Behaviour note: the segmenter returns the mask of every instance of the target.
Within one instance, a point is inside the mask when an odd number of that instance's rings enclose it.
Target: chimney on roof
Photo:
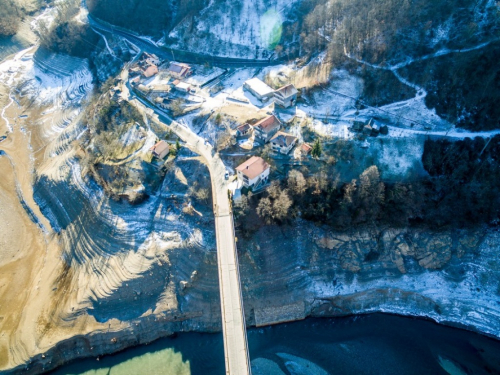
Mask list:
[[[249,166],[247,164],[246,169],[249,169]]]

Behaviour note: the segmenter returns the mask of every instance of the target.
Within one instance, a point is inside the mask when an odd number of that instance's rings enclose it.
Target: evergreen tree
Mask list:
[[[322,152],[322,148],[320,143],[318,139],[315,142],[311,151],[311,155],[316,158],[318,158],[321,156]]]
[[[180,150],[181,146],[178,139],[177,141],[176,139],[176,149],[177,151]]]

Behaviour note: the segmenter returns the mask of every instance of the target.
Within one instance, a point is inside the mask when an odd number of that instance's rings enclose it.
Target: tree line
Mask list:
[[[242,197],[236,208],[236,216],[243,232],[248,234],[265,224],[286,224],[299,217],[311,221],[328,225],[337,230],[345,230],[352,227],[389,225],[395,227],[419,226],[423,225],[435,228],[450,226],[457,227],[467,227],[483,224],[496,225],[500,224],[500,198],[498,181],[500,181],[500,135],[488,141],[481,138],[453,142],[427,140],[424,147],[423,164],[430,176],[422,178],[416,178],[408,182],[391,183],[383,181],[376,165],[371,166],[361,173],[358,178],[342,184],[334,167],[327,168],[316,174],[307,176],[307,169],[290,171],[286,179],[274,180],[264,194],[254,195],[250,192]]]
[[[0,36],[11,36],[16,34],[21,23],[26,16],[33,13],[49,3],[50,3],[50,0],[35,0],[31,1],[15,0],[0,0],[0,8],[1,12],[0,23]]]
[[[500,35],[500,5],[486,0],[429,1],[422,0],[305,0],[297,11],[297,22],[288,25],[283,43],[288,54],[295,53],[313,55],[321,51],[327,51],[328,59],[337,67],[342,66],[361,75],[365,82],[363,100],[371,105],[381,105],[394,101],[406,99],[413,94],[411,89],[403,86],[388,72],[374,71],[368,68],[357,70],[360,64],[348,59],[347,55],[375,64],[391,64],[424,56],[445,48],[459,50],[476,46],[486,41],[496,40]],[[425,60],[421,63],[411,64],[405,71],[404,76],[426,88],[429,93],[425,104],[430,108],[435,108],[438,114],[461,127],[476,130],[500,128],[500,112],[496,104],[500,91],[500,74],[497,65],[500,43],[494,43],[478,51]],[[290,42],[298,36],[300,44]]]
[[[87,23],[82,23],[74,18],[78,13],[80,9],[80,2],[76,0],[72,0],[59,4],[56,9],[57,15],[51,25],[41,23],[39,27],[39,34],[41,46],[55,53],[62,53],[82,58],[88,58],[96,48],[99,41],[99,37]]]
[[[144,34],[151,35],[160,36],[169,31],[179,22],[186,17],[192,17],[202,10],[204,6],[209,2],[205,0],[150,0],[146,1],[140,0],[87,0],[87,5],[90,13],[96,17],[115,25]]]

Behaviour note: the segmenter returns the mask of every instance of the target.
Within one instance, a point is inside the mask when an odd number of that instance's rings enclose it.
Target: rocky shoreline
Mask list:
[[[500,303],[496,291],[499,268],[492,260],[499,244],[499,232],[489,229],[477,230],[473,232],[451,232],[432,235],[406,230],[388,235],[386,230],[375,236],[362,233],[345,235],[331,233],[305,222],[300,222],[291,227],[263,227],[250,243],[240,239],[239,246],[243,290],[248,326],[262,326],[305,319],[309,317],[340,317],[379,312],[430,319],[439,323],[469,330],[499,339]],[[26,363],[5,371],[4,374],[38,374],[55,368],[75,359],[100,356],[113,353],[180,332],[217,332],[221,330],[216,273],[216,253],[200,251],[197,255],[203,258],[195,261],[197,273],[187,281],[178,283],[177,292],[178,308],[166,312],[156,311],[152,314],[121,322],[121,328],[99,329],[84,335],[77,335],[63,340],[44,352],[34,356]],[[376,249],[382,249],[378,257],[365,257]],[[268,237],[273,232],[273,239],[267,242],[258,240]],[[478,271],[487,263],[491,269]],[[134,297],[121,295],[132,302]],[[483,272],[490,274],[486,280]],[[142,292],[148,292],[145,284]],[[370,246],[375,237],[379,239]],[[399,250],[401,258],[395,257]],[[353,263],[357,268],[353,273]],[[388,242],[397,246],[388,246]]]
[[[156,340],[174,335],[181,332],[215,333],[221,331],[221,327],[213,327],[214,329],[204,329],[184,330],[183,325],[191,317],[178,317],[174,321],[166,320],[162,322],[158,320],[136,323],[135,327],[118,332],[94,332],[88,335],[72,337],[61,342],[43,354],[39,354],[30,359],[27,363],[1,373],[10,375],[23,374],[41,374],[58,368],[76,360],[94,357],[98,360],[100,356],[110,355],[140,345],[146,345]],[[429,320],[450,327],[467,330],[484,335],[500,341],[500,335],[494,335],[477,330],[476,327],[445,320],[438,321],[432,318],[432,314],[404,314],[374,307],[365,310],[359,309],[349,309],[349,303],[364,304],[364,298],[366,294],[381,295],[389,295],[398,300],[409,293],[399,290],[373,290],[373,291],[355,296],[336,297],[323,301],[315,307],[304,317],[291,318],[288,314],[284,316],[282,320],[275,320],[272,324],[277,324],[311,318],[329,318],[344,317],[377,313],[383,313]],[[426,301],[431,311],[436,306],[430,301]],[[417,295],[412,296],[414,302],[422,299]],[[275,309],[281,309],[276,305]]]

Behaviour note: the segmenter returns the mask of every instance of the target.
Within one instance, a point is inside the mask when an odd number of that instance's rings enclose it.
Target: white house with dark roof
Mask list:
[[[259,121],[253,125],[254,130],[256,137],[267,143],[281,127],[281,123],[276,116],[270,115]]]
[[[270,168],[269,164],[261,158],[256,156],[252,156],[252,157],[240,165],[236,168],[238,180],[246,187],[252,187],[260,184],[267,181],[269,176]]]
[[[279,152],[283,154],[288,154],[293,147],[294,147],[298,140],[298,138],[290,134],[279,131],[279,132],[274,135],[270,140],[271,146],[273,151]]]
[[[298,91],[293,84],[289,84],[278,89],[274,93],[275,103],[285,108],[292,106],[296,103],[297,95]]]
[[[237,135],[240,136],[246,135],[251,133],[253,129],[251,125],[247,123],[241,125],[236,128],[237,131]]]

